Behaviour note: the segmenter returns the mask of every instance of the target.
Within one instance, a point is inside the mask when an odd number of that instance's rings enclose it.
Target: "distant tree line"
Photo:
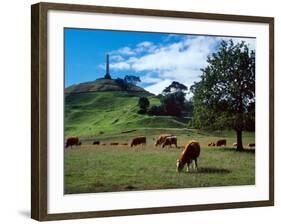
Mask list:
[[[175,116],[179,117],[184,116],[191,116],[192,114],[192,105],[191,101],[187,101],[186,98],[186,93],[188,89],[186,86],[178,82],[174,81],[171,84],[163,90],[162,94],[161,94],[157,96],[160,100],[160,105],[152,105],[150,108],[150,103],[147,97],[140,97],[139,100],[139,109],[138,113],[143,114],[145,114],[157,116]]]

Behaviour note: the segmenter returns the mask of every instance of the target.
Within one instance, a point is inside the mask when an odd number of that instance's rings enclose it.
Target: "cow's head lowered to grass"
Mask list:
[[[182,153],[181,154],[180,158],[178,159],[176,164],[178,173],[179,172],[182,171],[186,163],[187,165],[187,172],[189,169],[190,164],[194,161],[195,163],[195,169],[199,168],[198,167],[197,162],[197,158],[199,157],[200,153],[200,146],[198,142],[193,140],[191,140],[186,146]]]

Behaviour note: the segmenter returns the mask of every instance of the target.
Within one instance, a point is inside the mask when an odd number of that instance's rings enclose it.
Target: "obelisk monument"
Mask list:
[[[111,79],[110,73],[109,70],[110,69],[109,64],[109,54],[106,54],[106,73],[104,77],[106,79]]]

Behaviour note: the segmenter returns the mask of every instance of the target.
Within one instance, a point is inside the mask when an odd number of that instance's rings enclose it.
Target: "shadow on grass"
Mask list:
[[[136,190],[138,188],[132,185],[129,185],[127,186],[123,189],[128,190]]]
[[[191,173],[225,173],[223,174],[227,173],[230,173],[231,171],[227,169],[212,167],[199,167],[197,171],[191,171]]]
[[[236,148],[226,147],[228,148],[222,148],[221,150],[233,152],[249,153],[253,153],[254,155],[255,151],[255,148],[247,149],[239,150]]]

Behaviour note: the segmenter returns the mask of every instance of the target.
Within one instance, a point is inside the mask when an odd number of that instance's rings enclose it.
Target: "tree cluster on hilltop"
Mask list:
[[[128,90],[130,86],[131,85],[135,85],[139,82],[141,82],[141,79],[137,76],[129,75],[127,75],[123,78],[125,79],[119,78],[118,78],[115,80],[118,85],[119,85],[121,89],[126,90]]]

